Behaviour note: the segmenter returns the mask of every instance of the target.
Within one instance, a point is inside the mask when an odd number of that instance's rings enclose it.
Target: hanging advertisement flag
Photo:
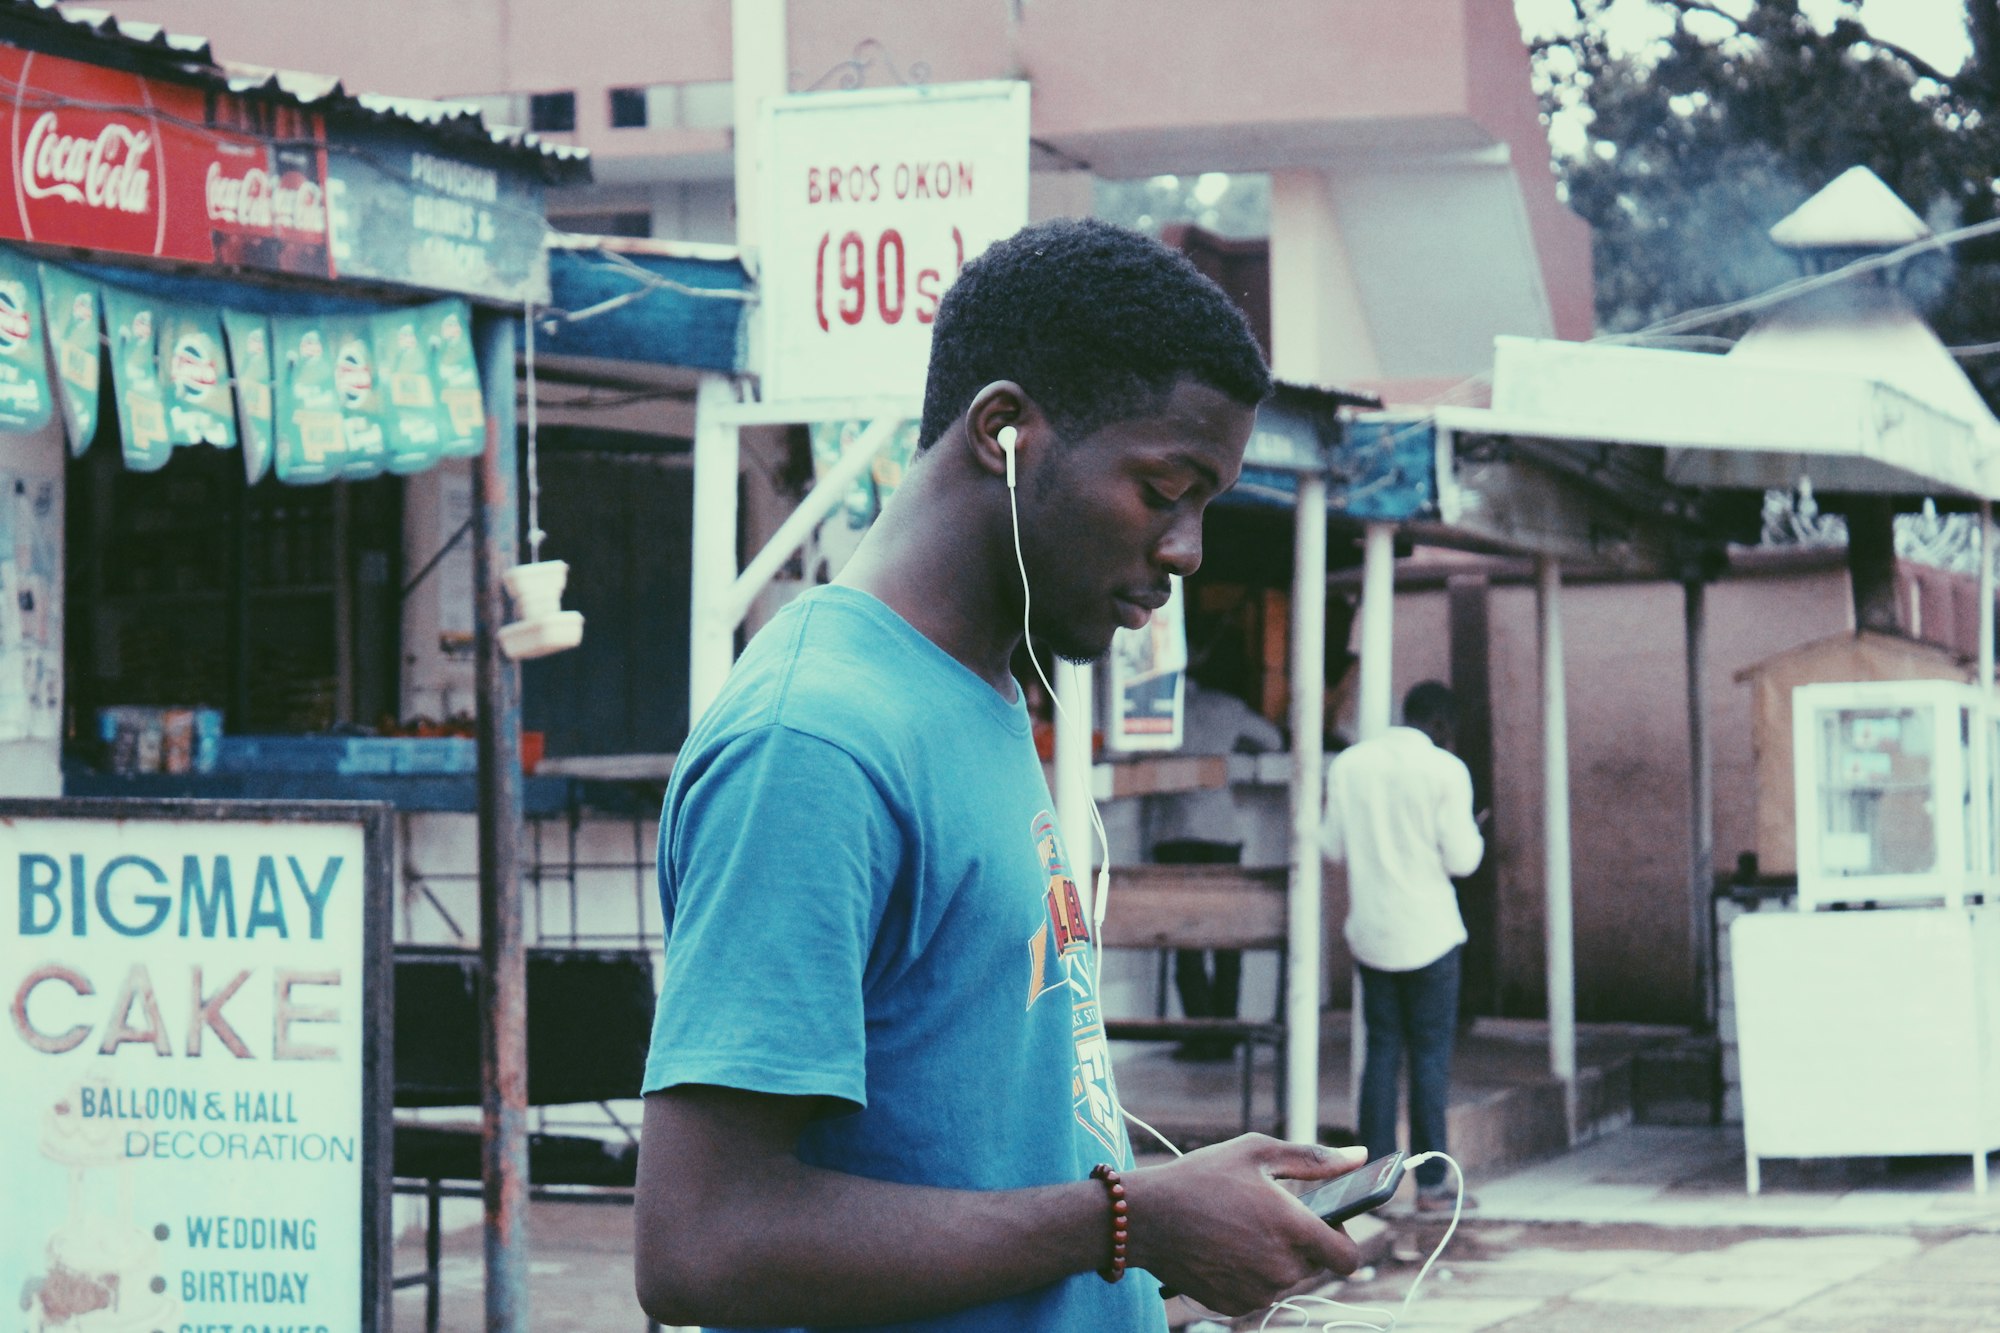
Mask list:
[[[1109,658],[1113,725],[1107,738],[1110,748],[1121,751],[1177,749],[1182,744],[1185,672],[1188,664],[1182,579],[1172,576],[1168,601],[1138,630],[1121,628],[1115,632]]]
[[[112,360],[113,384],[126,467],[136,471],[154,471],[164,466],[171,452],[155,334],[158,303],[149,297],[106,286],[103,296]]]
[[[273,316],[271,326],[275,359],[275,465],[279,481],[291,484],[313,484],[341,477],[346,462],[340,405],[335,387],[333,367],[319,318]]]
[[[246,480],[255,485],[269,470],[273,449],[274,415],[269,321],[265,316],[225,309],[220,313],[228,348]]]
[[[51,397],[47,378],[37,274],[33,263],[8,251],[0,250],[0,431],[33,432],[47,423],[51,410]]]
[[[215,309],[165,302],[158,307],[160,359],[167,383],[168,438],[175,446],[201,444],[232,448],[236,443],[234,412],[228,385],[219,321]]]
[[[387,447],[382,421],[383,398],[376,373],[371,321],[364,317],[329,318],[324,321],[327,343],[333,357],[334,384],[341,414],[345,458],[341,476],[356,479],[379,475],[387,466]]]
[[[441,458],[449,425],[439,394],[429,346],[420,329],[421,310],[408,309],[377,316],[372,321],[377,367],[387,404],[383,415],[388,444],[388,471],[407,475],[424,470]]]
[[[475,457],[484,452],[485,421],[478,370],[469,334],[469,309],[462,301],[444,301],[421,307],[420,332],[430,350],[441,402],[447,414],[447,435],[442,452],[444,457]]]
[[[102,340],[98,293],[95,284],[55,266],[42,263],[39,272],[45,320],[54,357],[72,456],[81,456],[94,440],[98,419]]]

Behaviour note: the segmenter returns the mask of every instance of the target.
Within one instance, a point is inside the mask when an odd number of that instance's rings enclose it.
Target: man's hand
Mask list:
[[[1351,1273],[1360,1261],[1355,1245],[1340,1228],[1327,1225],[1277,1182],[1281,1180],[1318,1182],[1340,1176],[1364,1164],[1366,1149],[1304,1146],[1253,1133],[1187,1155],[1173,1162],[1125,1173],[1131,1220],[1128,1262],[1149,1271],[1169,1289],[1189,1296],[1221,1314],[1238,1315],[1263,1308],[1300,1282],[1320,1272]]]

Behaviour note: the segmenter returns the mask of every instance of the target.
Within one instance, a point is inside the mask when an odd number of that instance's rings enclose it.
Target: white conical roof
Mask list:
[[[1931,229],[1867,167],[1857,166],[1848,169],[1771,229],[1768,234],[1775,243],[1788,249],[1839,248],[1891,249],[1930,237]]]

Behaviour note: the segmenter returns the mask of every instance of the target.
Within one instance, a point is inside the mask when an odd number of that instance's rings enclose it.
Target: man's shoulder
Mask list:
[[[1422,733],[1406,727],[1395,727],[1383,733],[1346,747],[1337,753],[1331,761],[1331,771],[1337,774],[1359,772],[1368,774],[1371,780],[1425,772],[1461,775],[1469,779],[1469,770],[1463,761],[1451,751],[1437,745]]]
[[[912,671],[907,643],[851,597],[809,594],[786,607],[752,639],[712,708],[689,740],[720,745],[773,727],[819,739],[861,755],[896,745],[925,715],[928,696],[921,671]]]

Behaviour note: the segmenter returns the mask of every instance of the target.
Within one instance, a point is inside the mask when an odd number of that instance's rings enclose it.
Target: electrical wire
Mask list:
[[[1346,1328],[1367,1329],[1377,1333],[1389,1333],[1407,1320],[1418,1291],[1454,1235],[1462,1218],[1465,1200],[1465,1178],[1460,1164],[1446,1152],[1438,1151],[1419,1154],[1405,1159],[1406,1172],[1435,1159],[1450,1165],[1456,1180],[1456,1198],[1450,1223],[1412,1282],[1400,1306],[1394,1312],[1357,1306],[1318,1295],[1293,1296],[1279,1301],[1267,1308],[1258,1330],[1266,1330],[1279,1312],[1288,1310],[1300,1315],[1300,1328],[1313,1327],[1307,1312],[1298,1303],[1303,1301],[1329,1306],[1347,1316],[1323,1322],[1318,1325],[1322,1332]],[[1359,1318],[1363,1314],[1376,1316],[1386,1321],[1379,1323]]]
[[[1060,722],[1066,726],[1070,721],[1067,711],[1035,652],[1030,619],[1031,589],[1022,546],[1014,478],[1014,455],[1011,447],[1008,452],[1008,497],[1014,549],[1023,589],[1023,646]],[[1093,831],[1103,852],[1092,907],[1092,927],[1093,945],[1092,985],[1101,1005],[1104,946],[1102,928],[1110,890],[1109,846],[1108,837],[1093,793],[1086,788]],[[1157,1129],[1128,1110],[1117,1096],[1113,1087],[1112,1097],[1121,1117],[1148,1133],[1176,1157],[1184,1156],[1183,1151]]]
[[[523,302],[524,343],[525,451],[528,529],[527,534],[531,563],[539,563],[539,551],[545,534],[539,522],[539,499],[537,395],[535,364],[536,335],[533,297],[528,297]]]

